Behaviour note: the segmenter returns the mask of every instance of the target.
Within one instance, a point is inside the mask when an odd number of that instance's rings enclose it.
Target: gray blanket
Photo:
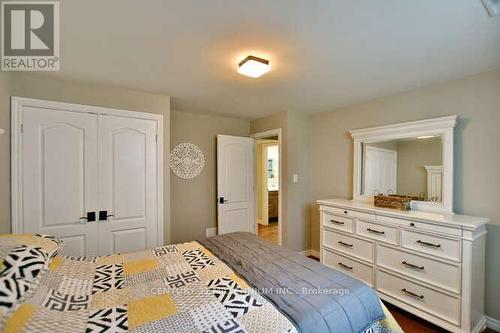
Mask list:
[[[337,332],[341,333],[356,332],[363,332],[378,321],[384,318],[384,314],[377,296],[373,289],[362,282],[343,273],[325,266],[316,261],[305,257],[293,251],[258,238],[252,234],[240,232],[216,236],[199,241],[253,286],[293,322],[301,333]]]

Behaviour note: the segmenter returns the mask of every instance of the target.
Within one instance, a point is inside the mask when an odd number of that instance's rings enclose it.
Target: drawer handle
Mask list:
[[[403,288],[402,290],[401,288],[401,291],[408,295],[409,295],[416,298],[423,299],[424,299],[424,295],[419,295],[406,289],[407,288]]]
[[[383,235],[386,233],[383,231],[376,230],[369,228],[366,229],[366,230],[371,233],[380,234],[378,235]]]
[[[408,267],[421,270],[424,270],[424,266],[420,266],[409,263],[407,261],[403,261],[402,264]]]
[[[353,244],[349,244],[342,241],[338,241],[338,244],[343,245],[343,246],[352,248],[353,246]]]
[[[353,267],[351,266],[346,265],[341,262],[338,262],[338,266],[344,268],[344,269],[353,270]]]
[[[346,223],[342,222],[333,220],[330,220],[330,222],[338,225],[343,225]]]
[[[418,240],[417,243],[424,246],[428,246],[438,248],[442,247],[441,246],[440,244],[435,244],[427,242],[420,240]]]
[[[344,211],[344,214],[348,214],[348,211]]]

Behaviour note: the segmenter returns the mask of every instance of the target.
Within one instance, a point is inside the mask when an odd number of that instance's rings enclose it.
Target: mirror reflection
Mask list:
[[[440,136],[424,136],[416,138],[406,138],[388,141],[368,143],[362,143],[362,179],[361,194],[370,196],[378,194],[388,195],[393,194],[411,196],[414,200],[440,202],[442,201],[442,141]]]

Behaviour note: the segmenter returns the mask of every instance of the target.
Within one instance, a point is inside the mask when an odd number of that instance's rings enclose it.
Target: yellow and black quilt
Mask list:
[[[0,236],[0,249],[2,253],[2,263],[0,275],[0,302],[1,330],[7,332],[120,332],[124,331],[153,332],[296,332],[294,325],[269,302],[256,292],[227,266],[196,241],[159,247],[147,251],[98,257],[77,258],[56,256],[51,245],[47,250],[39,246],[41,242],[48,242],[46,236],[26,236],[21,241],[11,235]],[[35,248],[42,253],[43,260],[39,260],[37,253],[28,253]],[[26,256],[13,254],[16,250],[22,253],[21,249],[28,250]],[[30,273],[30,263],[35,263],[35,271]]]

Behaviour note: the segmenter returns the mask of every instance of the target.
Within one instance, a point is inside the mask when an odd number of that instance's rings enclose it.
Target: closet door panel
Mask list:
[[[116,252],[127,252],[143,250],[157,245],[157,176],[156,125],[155,121],[121,117],[107,116],[99,116],[99,210],[111,215],[107,220],[99,220],[100,254],[104,255]]]
[[[22,223],[24,232],[50,234],[60,237],[66,244],[61,253],[74,256],[97,255],[97,225],[82,218],[87,216],[87,212],[95,212],[97,208],[97,115],[33,107],[24,107],[22,113],[23,132],[22,137],[22,166],[23,200]]]
[[[134,129],[127,128],[114,131],[110,134],[112,156],[110,156],[111,164],[110,169],[112,181],[112,204],[111,209],[114,213],[113,221],[118,222],[122,220],[133,219],[139,218],[144,219],[146,215],[146,181],[147,177],[146,150],[147,133]]]

